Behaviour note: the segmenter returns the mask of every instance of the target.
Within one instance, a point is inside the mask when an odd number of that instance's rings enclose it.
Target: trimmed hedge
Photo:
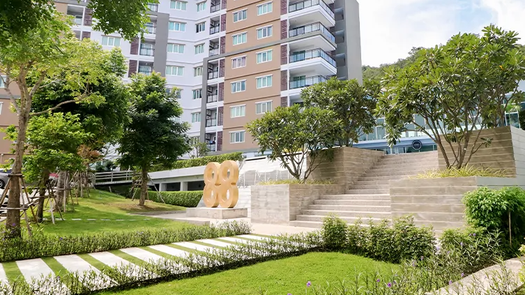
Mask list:
[[[151,201],[158,202],[162,202],[158,194],[160,193],[165,203],[168,204],[185,207],[196,207],[202,197],[203,193],[202,191],[164,191],[160,192],[152,191],[148,191],[148,196]]]
[[[183,160],[179,160],[175,162],[171,169],[177,169],[194,167],[203,166],[207,165],[210,162],[216,162],[221,163],[226,160],[241,161],[243,158],[242,152],[236,152],[234,153],[230,153],[218,155],[201,157],[202,158],[198,158]],[[158,171],[165,170],[165,167],[159,166],[155,166],[151,171]]]

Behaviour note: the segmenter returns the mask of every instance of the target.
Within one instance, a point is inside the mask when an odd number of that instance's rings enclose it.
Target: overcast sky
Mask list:
[[[525,45],[525,0],[358,0],[360,7],[361,35],[362,49],[362,64],[376,66],[385,63],[392,63],[407,56],[411,48],[420,46],[429,47],[446,42],[451,36],[460,32],[480,33],[483,27],[492,23],[502,27],[507,30],[517,31],[523,39],[519,42]]]

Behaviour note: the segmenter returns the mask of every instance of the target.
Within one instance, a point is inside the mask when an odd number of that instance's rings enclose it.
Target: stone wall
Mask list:
[[[311,204],[322,195],[331,194],[342,194],[344,189],[342,185],[312,185],[290,184],[283,184],[281,185],[256,185],[251,187],[251,221],[255,223],[286,224],[290,221],[295,220],[297,215],[301,214],[301,210]]]
[[[324,160],[311,175],[311,179],[316,180],[328,180],[332,181],[336,184],[347,187],[353,185],[358,179],[360,177],[368,172],[373,166],[385,153],[381,151],[368,150],[350,147],[333,148],[334,157],[332,161]]]

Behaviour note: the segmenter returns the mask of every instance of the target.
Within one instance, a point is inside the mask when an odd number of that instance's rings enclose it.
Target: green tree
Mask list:
[[[49,179],[49,174],[54,172],[63,171],[77,171],[83,169],[83,162],[77,151],[82,142],[93,135],[85,131],[77,115],[58,113],[54,113],[41,116],[31,117],[27,131],[27,138],[26,153],[24,156],[24,173],[28,181],[33,182],[40,182],[41,188],[45,189],[45,183],[41,182]],[[44,194],[41,193],[37,213],[40,222],[42,220],[43,214]],[[8,133],[11,138],[16,138],[17,129],[13,126],[8,127]]]
[[[93,18],[97,19],[93,27],[96,30],[102,31],[106,34],[117,32],[127,39],[132,40],[150,18],[147,16],[149,3],[158,3],[158,0],[128,0],[124,1],[104,0],[90,0],[86,6],[93,10]],[[3,42],[8,42],[10,38],[5,38],[6,35],[15,36],[22,36],[38,28],[43,23],[53,19],[54,1],[42,0],[2,0],[0,3],[0,46],[4,46]]]
[[[518,89],[518,81],[525,79],[525,56],[517,47],[517,33],[507,32],[493,26],[485,27],[483,37],[472,34],[459,34],[452,37],[446,44],[429,49],[420,50],[414,63],[402,69],[396,68],[389,69],[383,85],[384,92],[378,103],[378,115],[385,118],[388,143],[394,144],[399,140],[401,132],[407,130],[407,124],[414,126],[416,131],[424,133],[434,140],[443,155],[447,167],[461,167],[468,163],[473,155],[480,147],[490,144],[490,138],[481,138],[480,133],[472,137],[473,131],[501,125],[505,118],[506,105],[516,98],[524,96]],[[510,99],[505,96],[512,92]],[[444,149],[448,146],[450,153]]]
[[[307,107],[317,106],[323,109],[327,109],[333,111],[336,119],[342,122],[342,126],[338,140],[340,146],[351,146],[358,141],[361,135],[372,132],[375,125],[374,113],[376,106],[376,97],[378,96],[380,88],[379,83],[369,80],[364,82],[364,86],[361,86],[357,80],[349,80],[341,81],[335,77],[325,82],[316,84],[305,89],[301,93],[301,97]]]
[[[326,158],[330,153],[324,152],[323,149],[333,147],[334,142],[340,137],[341,123],[333,111],[323,109],[316,107],[310,107],[303,110],[297,105],[290,107],[278,107],[274,111],[266,113],[264,116],[251,122],[247,125],[247,129],[260,147],[261,152],[271,151],[269,158],[272,160],[279,160],[283,166],[288,170],[293,177],[304,183],[315,169],[317,168],[321,160]]]
[[[181,116],[182,110],[175,97],[176,91],[166,92],[166,80],[156,72],[149,76],[139,74],[132,78],[130,89],[132,100],[129,112],[130,121],[125,126],[125,131],[120,141],[120,146],[118,150],[121,155],[120,162],[121,166],[138,167],[141,171],[142,182],[140,198],[140,205],[144,205],[147,194],[147,183],[148,173],[153,165],[162,165],[169,168],[174,164],[178,157],[190,151],[189,139],[185,133],[189,127],[187,123],[176,122],[176,118]]]
[[[75,38],[62,14],[55,13],[52,18],[46,18],[38,19],[39,25],[27,30],[26,34],[16,37],[9,37],[12,42],[2,43],[0,47],[0,72],[3,73],[2,79],[18,116],[18,130],[15,148],[15,157],[12,170],[13,171],[11,179],[12,185],[8,206],[12,208],[20,208],[19,176],[22,172],[22,164],[27,128],[30,117],[46,113],[65,104],[76,102],[99,103],[104,100],[99,94],[90,92],[86,85],[97,85],[98,77],[103,74],[104,70],[101,66],[101,61],[107,53],[102,50],[101,46],[88,40],[80,41]],[[32,104],[35,93],[40,90],[45,81],[63,80],[75,98],[60,103],[50,109],[38,112],[32,112]],[[6,231],[8,236],[20,236],[20,215],[18,209],[10,209],[7,214]],[[15,96],[11,89],[17,87],[20,93],[20,97]]]

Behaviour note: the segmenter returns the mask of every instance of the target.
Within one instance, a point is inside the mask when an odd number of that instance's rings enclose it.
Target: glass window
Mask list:
[[[273,55],[272,57],[273,50],[268,50],[266,51],[257,53],[256,58],[257,58],[257,62],[258,64],[261,63],[268,62],[272,61]]]
[[[269,76],[260,77],[256,78],[256,81],[257,89],[271,87],[272,85],[272,75],[267,75]]]
[[[271,2],[267,3],[260,5],[257,6],[258,11],[258,15],[261,15],[265,14],[270,13],[273,11],[273,4],[274,3]]]
[[[5,81],[6,77],[7,76],[1,76],[0,79],[0,88],[6,88],[4,81]]]
[[[196,33],[199,33],[205,31],[205,22],[201,22],[201,23],[196,24]]]
[[[145,42],[140,44],[140,55],[147,56],[153,56],[154,54],[154,45],[153,43],[149,43]]]
[[[230,143],[241,143],[245,141],[245,131],[237,131],[235,132],[231,132],[230,135]]]
[[[178,66],[166,66],[166,76],[182,76],[184,71],[184,67]]]
[[[185,45],[183,44],[178,44],[170,43],[169,45],[168,43],[167,52],[170,53],[184,53]]]
[[[201,99],[202,97],[202,89],[197,89],[193,90],[193,99]]]
[[[247,66],[246,65],[246,56],[242,56],[244,57],[233,58],[232,61],[232,67],[233,69],[243,67]]]
[[[233,40],[233,45],[235,45],[242,44],[247,42],[247,33],[242,33],[240,34],[239,34],[232,36]]]
[[[246,81],[240,81],[236,82],[232,82],[231,85],[231,92],[234,93],[241,92],[246,90]]]
[[[117,37],[102,36],[102,45],[105,46],[118,47],[120,46],[120,42],[121,38]]]
[[[155,34],[156,32],[156,23],[154,22],[147,22],[145,25],[145,32],[149,34]]]
[[[244,117],[245,115],[245,109],[246,109],[245,105],[241,105],[243,106],[239,106],[231,107],[231,118]]]
[[[266,37],[271,37],[273,33],[273,28],[272,26],[268,26],[266,27],[265,27],[257,29],[257,38],[259,39],[268,38]]]
[[[202,76],[203,71],[203,67],[201,66],[197,67],[195,67],[194,70],[194,75],[195,77],[200,76]]]
[[[191,121],[192,123],[201,122],[201,112],[195,112],[191,114],[192,116]]]
[[[197,10],[198,12],[201,11],[205,10],[206,6],[206,2],[199,2],[201,3],[197,3]]]
[[[186,24],[185,23],[177,22],[171,22],[170,20],[169,25],[169,30],[172,31],[185,31]]]
[[[256,114],[263,114],[267,112],[271,112],[272,108],[272,103],[273,102],[270,101],[266,102],[256,103]]]
[[[139,65],[139,67],[138,72],[142,74],[149,75],[151,74],[153,69],[152,68],[151,66],[147,65]]]
[[[171,0],[170,4],[170,8],[172,9],[181,10],[186,10],[187,2],[183,1]]]
[[[199,45],[195,45],[195,54],[200,54],[204,53],[204,44],[197,44]]]
[[[233,22],[236,22],[241,21],[247,19],[247,9],[239,11],[233,13]]]

